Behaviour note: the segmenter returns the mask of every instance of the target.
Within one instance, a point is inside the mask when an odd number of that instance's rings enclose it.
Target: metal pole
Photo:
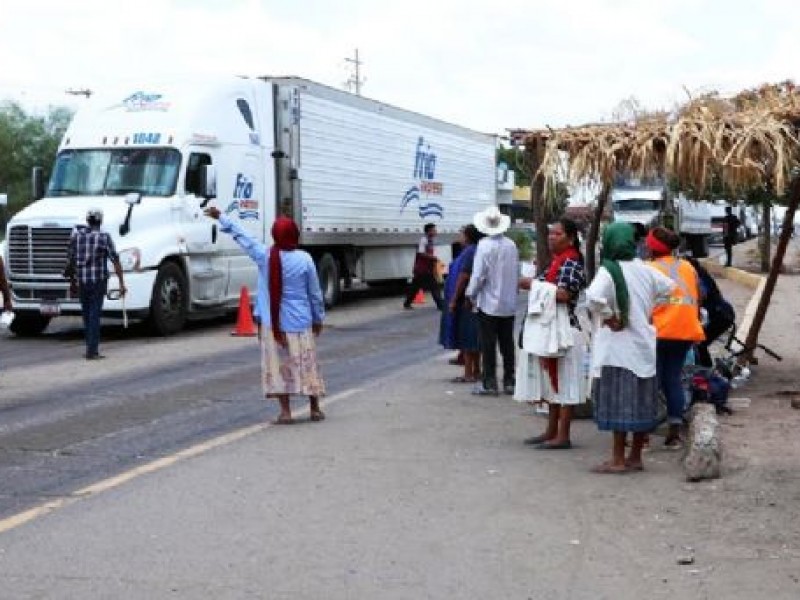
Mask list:
[[[359,57],[359,51],[356,47],[354,58],[345,57],[345,61],[352,64],[354,69],[354,75],[347,81],[348,88],[353,87],[356,95],[361,95],[361,87],[363,83],[360,73],[360,68],[363,63]]]

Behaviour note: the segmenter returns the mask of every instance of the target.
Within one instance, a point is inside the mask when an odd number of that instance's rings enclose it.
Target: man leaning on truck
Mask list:
[[[87,225],[77,227],[72,235],[69,246],[65,274],[71,281],[73,289],[77,285],[82,311],[86,344],[86,360],[94,360],[104,358],[99,352],[100,322],[103,304],[107,292],[108,262],[112,262],[120,287],[120,293],[123,297],[127,291],[124,283],[122,267],[112,239],[108,233],[101,231],[103,214],[101,209],[90,209],[86,217]]]

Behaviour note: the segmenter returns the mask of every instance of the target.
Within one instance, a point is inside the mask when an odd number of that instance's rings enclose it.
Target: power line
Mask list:
[[[344,60],[352,65],[352,74],[345,84],[349,91],[354,91],[356,95],[361,95],[361,88],[365,81],[365,80],[361,78],[361,73],[360,68],[363,63],[359,58],[359,51],[356,47],[353,58],[346,57]]]

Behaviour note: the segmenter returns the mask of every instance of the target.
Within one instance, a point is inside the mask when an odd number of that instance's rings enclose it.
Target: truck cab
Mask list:
[[[179,90],[164,86],[142,87],[114,97],[97,99],[76,114],[61,142],[47,189],[35,194],[35,202],[13,217],[7,225],[5,257],[16,316],[12,327],[19,336],[40,334],[54,316],[81,314],[78,299],[70,295],[69,285],[63,274],[69,241],[75,226],[85,223],[86,210],[96,207],[104,211],[103,229],[112,236],[125,273],[127,297],[106,300],[103,316],[120,316],[124,308],[131,316],[148,319],[154,331],[164,335],[179,331],[191,314],[233,309],[243,285],[254,288],[256,272],[228,236],[219,235],[216,224],[202,215],[203,207],[213,205],[237,220],[258,239],[265,240],[265,225],[274,219],[274,206],[264,203],[265,191],[275,188],[270,155],[273,149],[271,98],[258,98],[269,88],[254,85],[247,79],[230,79],[225,82]],[[108,289],[120,287],[113,274]]]
[[[613,220],[630,223],[639,223],[649,228],[658,224],[664,209],[665,200],[663,187],[647,187],[628,186],[613,188],[611,198]]]
[[[611,195],[613,220],[618,221],[643,224],[648,229],[657,225],[665,225],[675,230],[680,235],[682,248],[691,252],[694,257],[700,258],[708,256],[708,244],[712,231],[711,209],[708,202],[691,200],[682,194],[673,197],[664,185],[643,186],[632,184],[614,188]]]

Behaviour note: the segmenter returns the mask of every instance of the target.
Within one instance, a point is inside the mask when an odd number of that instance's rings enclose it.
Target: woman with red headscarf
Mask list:
[[[258,292],[255,312],[261,323],[262,382],[265,397],[279,399],[281,412],[275,424],[290,424],[294,422],[291,411],[290,395],[308,395],[310,402],[310,420],[321,421],[325,416],[320,408],[319,399],[325,392],[324,382],[319,371],[314,337],[319,335],[323,329],[324,304],[316,270],[312,258],[305,251],[298,249],[299,231],[295,222],[287,217],[278,217],[271,228],[274,245],[269,249],[251,237],[237,224],[213,207],[205,210],[207,216],[219,220],[222,232],[230,235],[258,266],[259,272]]]
[[[677,233],[662,227],[655,227],[646,237],[645,243],[651,257],[650,265],[671,279],[675,284],[672,294],[654,307],[653,320],[657,333],[657,375],[660,387],[667,401],[669,427],[665,443],[667,449],[680,449],[682,445],[680,431],[686,404],[681,378],[683,367],[688,353],[693,344],[702,342],[705,338],[700,318],[700,294],[697,272],[688,261],[675,257],[672,253],[678,248],[680,241]]]

